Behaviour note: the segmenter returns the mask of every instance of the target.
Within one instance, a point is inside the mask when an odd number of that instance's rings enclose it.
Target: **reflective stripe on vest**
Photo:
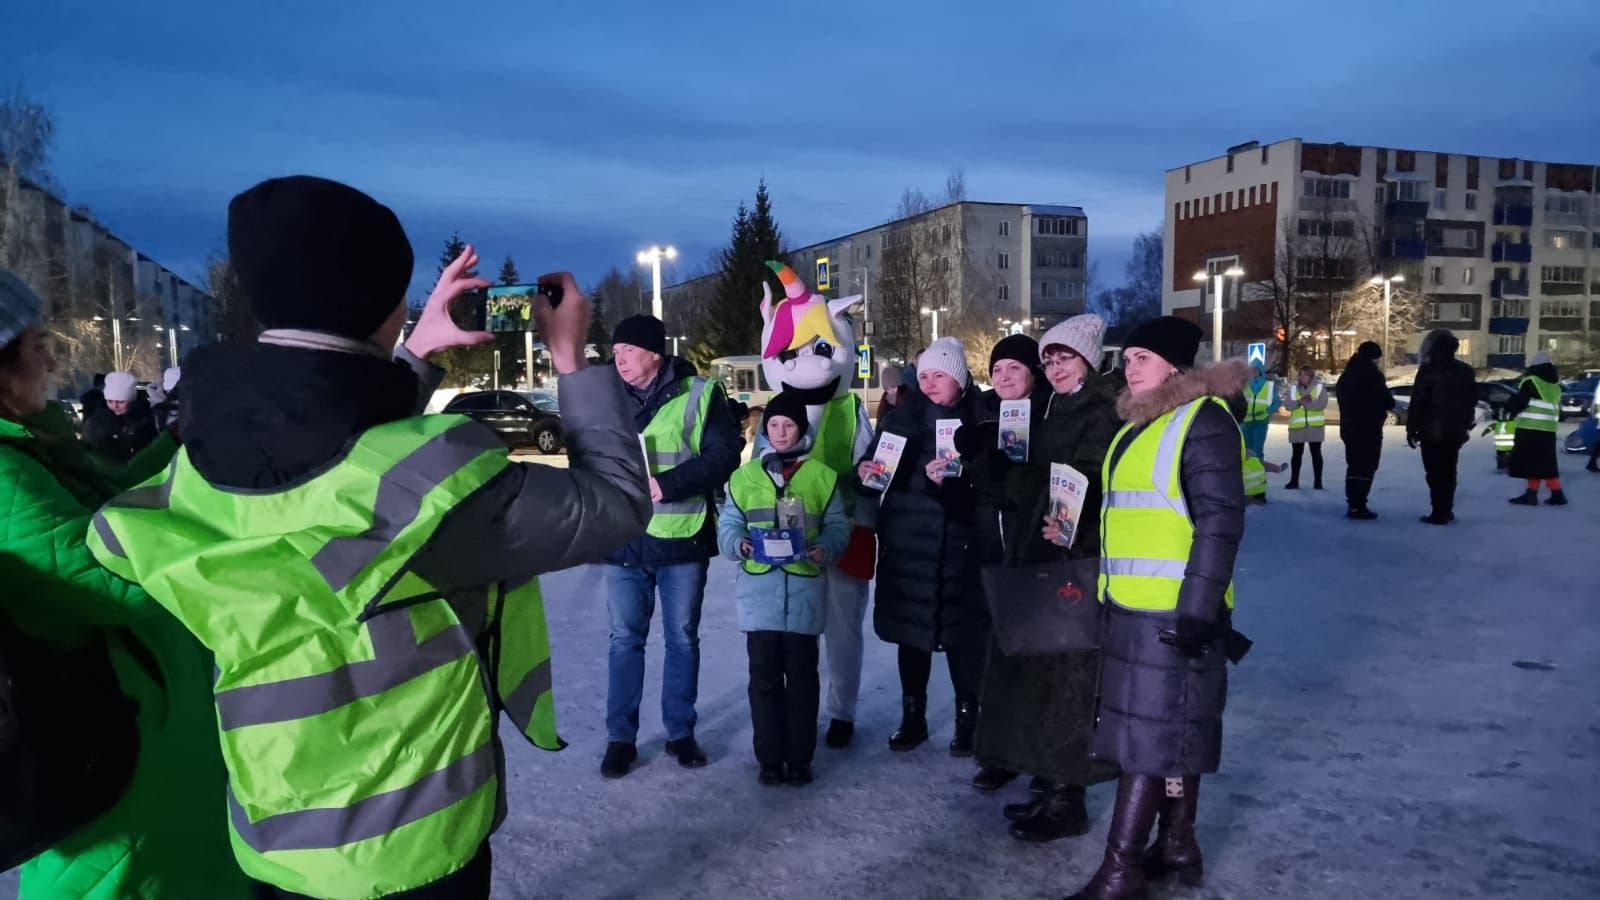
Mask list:
[[[1212,402],[1227,408],[1217,397],[1206,397],[1182,405],[1160,417],[1128,439],[1135,426],[1126,424],[1114,439],[1101,472],[1105,488],[1101,516],[1102,534],[1100,600],[1137,610],[1167,613],[1176,609],[1195,532],[1183,497],[1180,474],[1183,443],[1202,404]],[[1224,597],[1228,607],[1233,607],[1234,594],[1231,582]],[[1240,464],[1247,458],[1240,435]],[[1116,453],[1125,440],[1130,441],[1120,454]]]
[[[712,399],[717,392],[709,379],[695,376],[683,380],[675,397],[659,409],[643,432],[650,474],[655,475],[687,462],[698,455],[706,416]],[[706,521],[707,503],[704,495],[653,504],[653,514],[647,530],[649,535],[659,538],[689,538],[697,534]]]
[[[1271,405],[1275,392],[1275,383],[1270,379],[1265,379],[1260,389],[1253,389],[1247,385],[1244,392],[1247,403],[1247,410],[1244,421],[1252,423],[1256,422],[1267,421],[1270,416]]]
[[[1538,394],[1516,418],[1517,428],[1537,432],[1556,432],[1559,421],[1560,387],[1536,376],[1525,376],[1519,383],[1519,390],[1524,384],[1532,383]]]
[[[1298,406],[1290,415],[1288,427],[1291,431],[1307,428],[1318,428],[1325,427],[1325,410]],[[1313,386],[1309,392],[1310,399],[1314,401],[1322,396],[1323,388],[1321,384]],[[1291,390],[1291,396],[1296,403],[1300,402],[1302,395],[1302,389],[1297,383]]]
[[[728,493],[744,515],[748,526],[772,528],[776,523],[777,487],[759,460],[753,460],[737,469],[728,484]],[[816,459],[807,459],[796,470],[786,489],[786,496],[799,497],[805,508],[805,535],[808,545],[817,539],[823,514],[835,491],[838,475]],[[808,559],[780,566],[788,574],[812,577],[818,576],[822,570]],[[746,559],[742,564],[745,571],[754,575],[766,574],[774,569],[772,565]]]
[[[496,586],[447,597],[407,567],[449,512],[508,466],[504,445],[487,429],[456,416],[429,416],[386,424],[365,432],[336,467],[276,492],[232,493],[208,485],[183,452],[160,478],[115,499],[96,516],[90,547],[115,572],[138,582],[213,651],[218,671],[214,687],[224,760],[229,772],[228,807],[235,855],[249,876],[293,892],[329,897],[368,897],[397,892],[442,878],[469,862],[495,823],[501,785],[494,723],[501,708],[539,746],[557,750],[547,628],[537,579],[512,589]]]
[[[1267,473],[1262,461],[1252,456],[1247,456],[1243,463],[1243,476],[1244,492],[1246,496],[1264,496],[1267,491]]]
[[[1496,451],[1511,451],[1514,447],[1516,426],[1514,420],[1500,420],[1495,422],[1493,428],[1494,444]]]

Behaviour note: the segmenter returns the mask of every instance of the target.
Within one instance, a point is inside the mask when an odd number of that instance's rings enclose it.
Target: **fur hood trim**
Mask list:
[[[1209,395],[1217,396],[1225,401],[1241,393],[1250,376],[1250,370],[1242,360],[1226,360],[1220,362],[1180,371],[1154,390],[1141,396],[1135,396],[1125,387],[1118,399],[1118,413],[1125,420],[1135,425],[1144,425],[1188,402]]]

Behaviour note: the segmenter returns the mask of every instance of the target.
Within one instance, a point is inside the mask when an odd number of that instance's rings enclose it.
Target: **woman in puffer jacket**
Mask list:
[[[1243,439],[1224,399],[1238,393],[1247,377],[1242,362],[1193,367],[1202,332],[1196,324],[1168,315],[1136,327],[1123,344],[1128,389],[1117,405],[1127,423],[1112,442],[1102,477],[1101,600],[1106,609],[1098,714],[1092,754],[1122,769],[1104,861],[1078,898],[1144,898],[1147,879],[1176,873],[1186,886],[1200,883],[1203,863],[1194,832],[1200,776],[1219,769],[1226,690],[1225,652],[1239,657],[1232,644],[1233,571],[1244,528]],[[1149,832],[1159,816],[1161,826],[1154,845],[1146,849]]]

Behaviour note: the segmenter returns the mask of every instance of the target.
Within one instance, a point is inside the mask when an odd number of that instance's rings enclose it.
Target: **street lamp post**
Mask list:
[[[945,307],[922,307],[920,311],[922,315],[931,315],[932,327],[932,340],[937,341],[939,338],[939,313],[947,311]]]
[[[1195,273],[1194,280],[1204,285],[1208,279],[1212,279],[1215,299],[1212,314],[1212,329],[1213,361],[1221,361],[1223,357],[1222,337],[1223,333],[1223,292],[1224,278],[1240,279],[1245,275],[1244,270],[1236,265],[1210,275],[1204,270]]]
[[[652,307],[652,315],[659,320],[663,320],[663,315],[661,275],[661,259],[674,260],[678,254],[675,248],[670,246],[663,248],[653,245],[649,250],[640,252],[636,258],[641,265],[649,265],[652,269],[653,294]]]
[[[688,338],[685,336],[675,335],[670,337],[673,343],[673,356],[679,356],[679,342]]]
[[[1369,283],[1376,285],[1381,283],[1383,290],[1383,351],[1385,358],[1388,358],[1390,347],[1390,317],[1392,284],[1405,282],[1403,273],[1391,276],[1374,276]]]
[[[113,366],[116,371],[122,371],[124,367],[124,361],[121,330],[122,318],[115,316],[97,316],[90,317],[92,321],[110,321],[112,330],[113,348]],[[128,316],[126,321],[133,322],[141,321],[137,316]]]

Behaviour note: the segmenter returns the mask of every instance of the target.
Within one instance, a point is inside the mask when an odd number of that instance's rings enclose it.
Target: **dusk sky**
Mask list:
[[[17,82],[51,109],[59,126],[52,172],[71,203],[83,203],[138,248],[192,279],[222,239],[229,196],[265,177],[304,172],[348,181],[396,208],[418,252],[412,294],[426,295],[441,244],[453,228],[478,245],[491,269],[512,252],[526,275],[570,267],[586,282],[654,242],[673,243],[686,255],[668,281],[693,273],[726,238],[732,213],[765,176],[788,244],[798,247],[885,221],[906,186],[939,192],[950,169],[964,166],[970,199],[1082,205],[1090,217],[1091,249],[1104,283],[1119,282],[1133,234],[1160,224],[1162,172],[1246,140],[1292,137],[1571,162],[1600,162],[1600,2],[1135,2],[944,3],[931,0],[770,5],[573,2],[451,4],[403,0],[89,2],[85,0],[5,0],[0,36],[0,87]]]

